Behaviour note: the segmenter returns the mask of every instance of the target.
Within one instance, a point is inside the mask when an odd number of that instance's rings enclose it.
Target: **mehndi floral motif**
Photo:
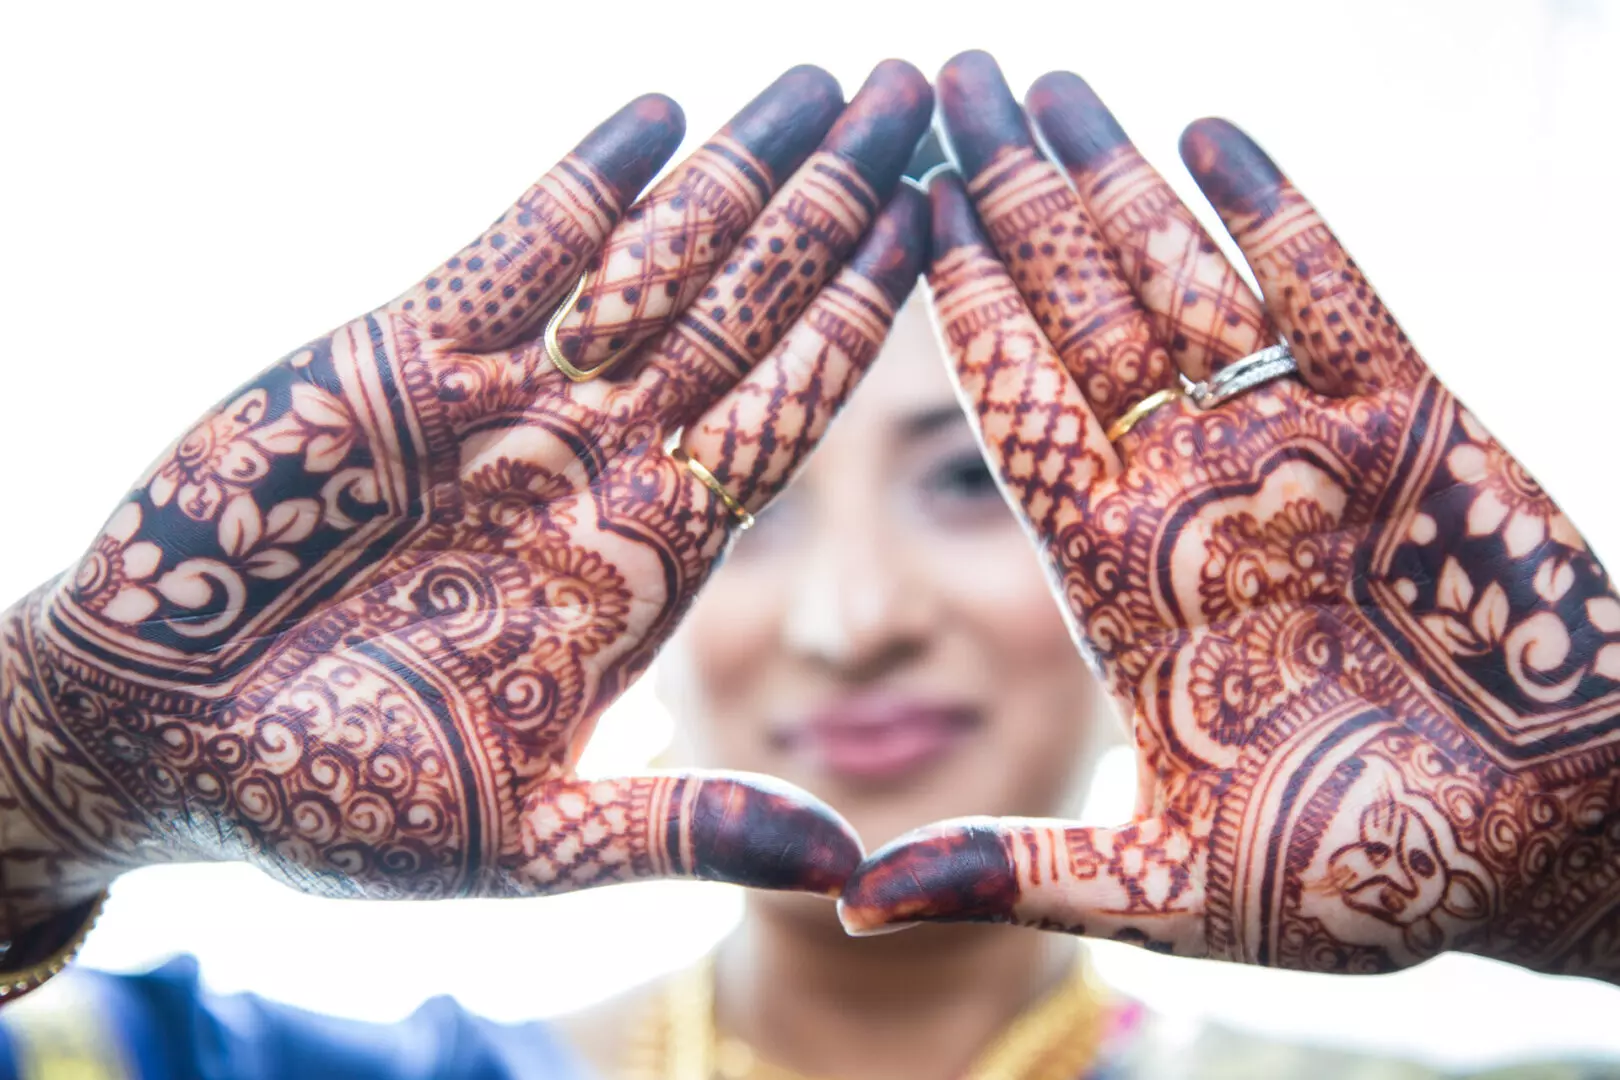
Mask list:
[[[82,560],[75,573],[72,590],[79,603],[111,620],[126,624],[138,623],[157,610],[160,600],[150,586],[150,580],[156,573],[162,558],[162,549],[154,542],[133,540],[141,525],[141,509],[138,503],[125,503],[103,527],[102,535]]]
[[[871,360],[921,267],[925,201],[898,177],[932,110],[927,82],[907,64],[884,63],[846,109],[832,76],[811,67],[789,71],[631,214],[625,212],[682,138],[679,108],[657,94],[637,99],[604,124],[479,237],[402,296],[275,362],[192,426],[122,501],[76,568],[0,617],[0,814],[22,847],[0,849],[0,938],[96,889],[126,866],[172,859],[245,858],[299,888],[335,895],[397,898],[529,894],[647,876],[697,876],[832,893],[859,858],[849,827],[809,794],[760,779],[693,774],[580,781],[573,769],[601,713],[645,670],[725,550],[736,525],[728,510],[665,450],[676,435],[757,510],[787,482]],[[565,325],[569,350],[615,366],[615,378],[574,385],[547,360],[539,328],[587,267],[594,276]],[[748,462],[718,452],[748,446]]]
[[[1568,519],[1522,465],[1502,448],[1466,409],[1460,409],[1457,417],[1464,437],[1446,455],[1445,464],[1453,479],[1474,491],[1466,516],[1467,535],[1477,537],[1500,533],[1509,556],[1520,559],[1532,552],[1550,537],[1557,545],[1584,552],[1585,542]]]
[[[843,917],[856,931],[923,919],[984,918],[1111,936],[1165,950],[1295,968],[1363,972],[1407,967],[1446,949],[1464,949],[1545,969],[1620,979],[1614,932],[1620,912],[1620,594],[1559,507],[1430,371],[1327,225],[1255,144],[1225,121],[1197,121],[1183,139],[1183,155],[1244,254],[1266,298],[1264,308],[1086,85],[1061,72],[1038,81],[1029,102],[1056,163],[1038,153],[1028,119],[985,54],[955,59],[939,80],[946,125],[966,177],[935,180],[932,287],[941,327],[987,453],[1038,542],[1081,645],[1129,718],[1140,755],[1137,820],[1114,830],[1020,820],[928,828],[871,856],[845,891]],[[1300,363],[1299,377],[1264,383],[1209,411],[1173,399],[1110,440],[1110,420],[1167,382],[1141,362],[1143,325],[1162,335],[1188,377],[1237,361],[1260,340],[1286,339]],[[1110,853],[1105,867],[1065,868],[1057,848]],[[1101,234],[1125,251],[1069,250],[1066,238]]]

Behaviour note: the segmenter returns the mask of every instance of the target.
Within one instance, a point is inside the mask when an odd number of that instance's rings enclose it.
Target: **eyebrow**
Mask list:
[[[915,441],[926,437],[946,428],[965,423],[965,419],[957,403],[951,402],[923,410],[904,417],[900,425],[902,438],[906,441]]]

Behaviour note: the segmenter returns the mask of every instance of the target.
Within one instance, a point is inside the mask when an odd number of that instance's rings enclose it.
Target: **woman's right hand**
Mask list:
[[[749,511],[758,511],[791,476],[873,356],[922,263],[924,200],[897,181],[931,114],[931,89],[913,67],[885,62],[844,110],[835,80],[816,68],[791,69],[638,203],[635,196],[682,139],[683,118],[668,98],[643,96],[606,121],[474,242],[396,300],[299,349],[235,391],[175,443],[119,506],[79,565],[8,612],[0,639],[0,773],[7,841],[1,863],[11,932],[94,891],[121,869],[158,860],[245,858],[304,890],[379,897],[536,894],[644,877],[693,876],[835,893],[861,853],[846,825],[810,795],[754,778],[669,774],[582,782],[572,769],[601,712],[645,669],[724,550],[741,516],[664,447],[672,437]],[[541,327],[584,271],[586,285],[556,326],[555,344],[575,368],[612,370],[594,381],[571,382],[548,357]]]

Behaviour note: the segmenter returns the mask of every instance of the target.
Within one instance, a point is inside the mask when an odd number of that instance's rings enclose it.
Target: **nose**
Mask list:
[[[784,631],[787,648],[821,665],[837,669],[843,677],[855,680],[871,678],[927,648],[931,604],[914,559],[908,559],[906,546],[895,541],[876,514],[862,514],[827,523],[819,532],[789,586]]]

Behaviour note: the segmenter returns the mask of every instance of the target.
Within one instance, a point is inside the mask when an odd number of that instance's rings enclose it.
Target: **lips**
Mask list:
[[[815,771],[850,783],[891,784],[917,776],[946,756],[983,724],[980,712],[971,706],[933,702],[891,695],[866,695],[837,700],[776,729],[771,740]]]

